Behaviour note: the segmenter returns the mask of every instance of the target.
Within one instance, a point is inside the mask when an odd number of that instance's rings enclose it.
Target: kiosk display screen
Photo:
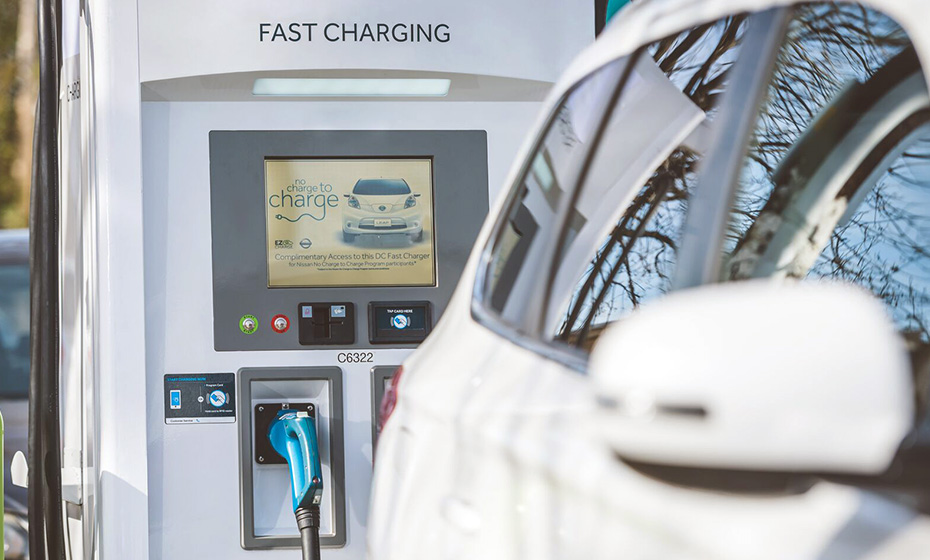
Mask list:
[[[432,286],[436,286],[432,161],[428,158],[316,158],[312,159],[265,159],[265,190],[266,238],[269,287]]]

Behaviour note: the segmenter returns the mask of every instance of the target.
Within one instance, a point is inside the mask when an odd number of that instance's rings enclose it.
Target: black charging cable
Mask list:
[[[28,505],[30,557],[34,560],[62,560],[66,559],[64,518],[61,491],[61,447],[59,397],[60,353],[59,312],[59,206],[60,198],[59,155],[59,104],[61,60],[61,0],[39,0],[36,5],[39,58],[39,91],[33,142],[32,188],[30,210],[30,297],[31,301],[30,338],[29,439]]]
[[[319,506],[311,506],[306,508],[302,507],[297,509],[295,512],[297,523],[301,538],[301,547],[303,560],[320,560],[321,556],[320,551],[320,538],[319,534],[320,522],[320,510]]]

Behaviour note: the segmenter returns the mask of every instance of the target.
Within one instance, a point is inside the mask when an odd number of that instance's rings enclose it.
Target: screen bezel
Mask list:
[[[216,351],[302,350],[294,320],[300,302],[352,301],[358,310],[366,309],[370,301],[394,301],[429,300],[433,306],[435,322],[441,316],[463,272],[488,212],[488,133],[482,130],[210,130],[209,139],[210,221],[213,317],[213,346]],[[430,287],[297,288],[267,288],[267,266],[264,159],[335,159],[354,156],[364,158],[432,158],[435,242],[436,286]],[[291,317],[292,328],[282,334],[272,330],[271,319],[280,313]],[[256,316],[261,326],[254,333],[244,335],[238,323],[245,314]],[[368,332],[368,314],[359,312],[356,317],[358,333]],[[361,333],[354,344],[327,348],[367,348],[371,345]],[[417,346],[413,343],[395,345],[404,348]]]

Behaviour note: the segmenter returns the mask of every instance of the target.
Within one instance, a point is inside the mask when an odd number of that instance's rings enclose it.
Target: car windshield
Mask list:
[[[412,193],[409,186],[403,179],[364,179],[358,181],[353,190],[353,194],[360,195],[403,195]]]
[[[29,320],[30,312],[29,289],[29,265],[24,263],[0,265],[0,398],[24,398],[28,397],[29,373]]]

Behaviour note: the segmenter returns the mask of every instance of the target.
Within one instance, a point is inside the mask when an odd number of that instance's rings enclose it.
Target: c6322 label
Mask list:
[[[374,363],[373,355],[374,356],[373,352],[344,352],[337,355],[337,360],[340,364],[351,363]]]

